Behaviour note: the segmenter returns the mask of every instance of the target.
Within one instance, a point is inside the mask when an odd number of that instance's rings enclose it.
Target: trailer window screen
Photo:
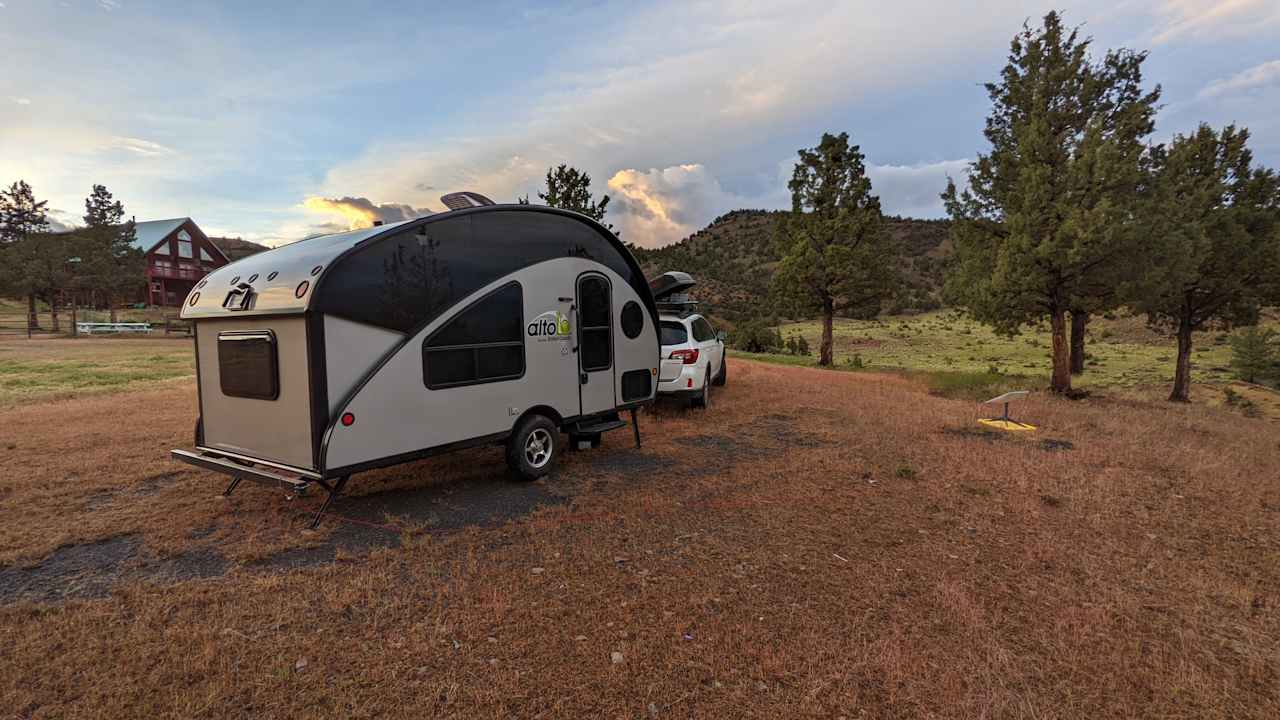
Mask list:
[[[510,283],[482,298],[460,312],[426,340],[423,346],[424,381],[428,388],[438,389],[520,378],[525,368],[523,337],[523,301],[521,285]]]
[[[277,351],[274,334],[268,332],[247,332],[221,333],[218,337],[218,357],[220,386],[224,396],[268,400],[277,400],[279,393]]]
[[[610,290],[608,282],[604,277],[594,275],[585,277],[579,281],[579,292],[580,352],[582,371],[604,370],[611,367]]]

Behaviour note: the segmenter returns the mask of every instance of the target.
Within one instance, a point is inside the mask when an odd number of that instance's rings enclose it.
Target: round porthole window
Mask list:
[[[623,307],[621,314],[621,327],[627,338],[634,339],[639,336],[644,327],[644,313],[640,305],[634,301],[628,301]]]

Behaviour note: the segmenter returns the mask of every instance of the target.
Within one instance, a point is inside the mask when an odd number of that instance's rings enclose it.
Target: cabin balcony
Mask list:
[[[211,272],[213,268],[204,268],[189,266],[162,266],[153,264],[149,268],[148,274],[152,278],[157,278],[191,280],[198,280]]]

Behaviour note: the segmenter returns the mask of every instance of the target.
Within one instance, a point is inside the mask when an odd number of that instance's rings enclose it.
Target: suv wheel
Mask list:
[[[710,403],[711,386],[709,369],[704,375],[704,381],[700,392],[691,399],[691,407],[708,408]]]
[[[713,384],[717,386],[725,386],[727,379],[727,357],[722,357],[722,362]]]
[[[559,429],[551,419],[541,415],[531,415],[523,420],[509,438],[506,451],[507,463],[518,478],[524,480],[535,480],[546,475],[552,467],[559,440]]]

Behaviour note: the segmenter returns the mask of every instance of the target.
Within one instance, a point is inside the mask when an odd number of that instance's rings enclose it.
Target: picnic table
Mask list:
[[[116,322],[76,322],[77,332],[85,334],[108,333],[141,333],[150,334],[152,326],[148,323]]]

